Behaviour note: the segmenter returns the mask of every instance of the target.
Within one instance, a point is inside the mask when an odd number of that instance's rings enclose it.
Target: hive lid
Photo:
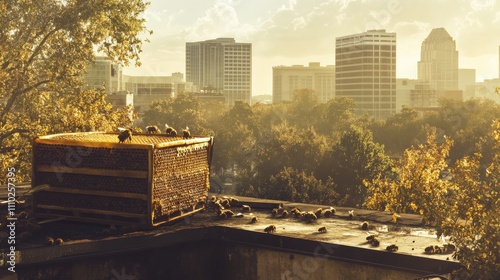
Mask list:
[[[200,143],[211,141],[212,137],[207,137],[193,136],[185,140],[182,136],[171,136],[164,134],[145,134],[141,133],[132,135],[132,142],[119,143],[118,136],[120,132],[78,132],[76,133],[66,133],[41,136],[35,139],[35,143],[52,144],[91,146],[105,146],[114,147],[118,146],[123,147],[161,147],[185,145]]]

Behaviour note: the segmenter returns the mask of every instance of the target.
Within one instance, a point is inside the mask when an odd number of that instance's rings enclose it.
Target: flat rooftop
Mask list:
[[[235,213],[242,213],[242,217],[219,218],[216,210],[207,205],[207,209],[177,221],[151,229],[142,229],[131,226],[115,226],[116,230],[109,225],[97,224],[74,221],[36,219],[43,229],[30,240],[17,242],[16,248],[20,255],[15,266],[26,266],[67,260],[81,257],[108,254],[112,252],[124,252],[201,240],[221,240],[256,246],[262,246],[278,250],[291,251],[306,254],[315,254],[319,243],[325,248],[331,248],[328,253],[330,258],[354,262],[363,262],[383,266],[390,266],[427,273],[448,273],[461,266],[451,258],[452,253],[434,254],[426,254],[424,250],[427,246],[434,245],[442,246],[450,240],[438,239],[433,228],[422,226],[421,216],[402,213],[395,224],[391,213],[334,206],[336,210],[335,215],[328,217],[321,216],[315,221],[307,222],[290,214],[285,217],[272,215],[272,209],[283,203],[283,207],[289,211],[295,207],[303,211],[314,211],[320,207],[326,209],[330,205],[314,205],[246,197],[233,196],[237,201],[229,209]],[[57,246],[47,246],[46,236],[64,239],[64,244]],[[373,246],[365,238],[371,234],[375,235],[380,242],[379,246]],[[399,247],[397,252],[387,252],[386,247],[393,244]],[[265,228],[273,224],[277,230],[273,233],[265,233]],[[242,204],[252,207],[250,212],[243,212]],[[366,220],[369,224],[368,229],[362,229],[361,225]],[[354,211],[354,219],[349,219],[349,211]],[[327,228],[324,233],[317,230],[322,227]],[[257,217],[257,222],[251,223],[252,217]],[[24,190],[20,186],[19,193]],[[221,198],[223,194],[216,196]]]

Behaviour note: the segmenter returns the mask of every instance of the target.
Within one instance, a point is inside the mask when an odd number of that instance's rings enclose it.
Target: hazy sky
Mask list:
[[[279,65],[291,66],[295,64],[306,65],[310,62],[320,62],[322,66],[335,64],[335,38],[346,35],[363,32],[370,29],[385,29],[389,32],[397,32],[397,78],[416,78],[421,44],[433,28],[444,27],[456,42],[459,53],[459,68],[476,68],[477,81],[499,77],[500,17],[500,0],[420,0],[416,1],[402,0],[218,0],[150,0],[151,4],[146,12],[147,26],[155,32],[149,37],[150,43],[145,43],[141,57],[143,64],[141,68],[129,67],[124,70],[124,74],[135,75],[170,75],[174,72],[185,73],[185,43],[232,36],[237,42],[252,43],[253,62],[253,95],[272,94],[272,67]]]

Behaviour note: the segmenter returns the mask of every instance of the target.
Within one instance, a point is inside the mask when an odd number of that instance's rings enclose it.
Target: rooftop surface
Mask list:
[[[329,244],[335,248],[343,248],[336,251],[336,258],[349,258],[354,261],[386,262],[382,259],[396,259],[410,267],[416,263],[423,267],[433,264],[439,266],[458,267],[458,263],[452,259],[452,253],[432,254],[425,253],[425,247],[432,245],[442,246],[449,240],[438,240],[433,228],[421,226],[421,216],[402,214],[394,224],[392,214],[378,211],[340,207],[335,207],[336,213],[330,217],[320,216],[317,220],[309,222],[290,214],[285,217],[272,215],[272,209],[283,203],[283,208],[289,211],[294,208],[298,208],[302,211],[314,211],[320,208],[326,209],[331,206],[305,204],[236,196],[237,201],[229,209],[235,214],[242,213],[241,217],[220,218],[214,208],[208,205],[206,210],[172,223],[150,229],[142,229],[131,226],[113,226],[61,220],[39,220],[42,230],[30,240],[19,242],[17,247],[22,253],[17,265],[26,265],[78,256],[104,253],[110,251],[118,251],[135,250],[142,247],[166,245],[173,242],[186,242],[208,238],[219,238],[247,243],[257,246],[269,246],[284,250],[294,250],[312,254],[314,249],[311,244]],[[64,244],[57,246],[47,246],[46,241],[47,236],[64,239]],[[374,234],[381,243],[376,247],[367,241],[367,236]],[[277,229],[272,233],[266,233],[264,229],[273,224]],[[399,248],[396,252],[388,252],[387,247],[394,244]],[[251,212],[243,212],[243,204],[251,207]],[[368,229],[362,229],[361,225],[366,220],[369,224]],[[353,220],[348,217],[351,210],[354,214]],[[319,232],[320,227],[326,227],[326,232]],[[363,255],[352,256],[353,250]],[[257,217],[257,222],[252,223],[252,217]]]

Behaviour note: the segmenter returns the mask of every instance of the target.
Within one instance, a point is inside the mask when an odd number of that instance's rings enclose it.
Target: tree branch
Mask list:
[[[6,132],[2,134],[0,134],[0,141],[2,141],[8,137],[16,133],[20,133],[20,134],[29,132],[31,130],[26,129],[22,129],[18,128],[19,129],[14,129]]]

